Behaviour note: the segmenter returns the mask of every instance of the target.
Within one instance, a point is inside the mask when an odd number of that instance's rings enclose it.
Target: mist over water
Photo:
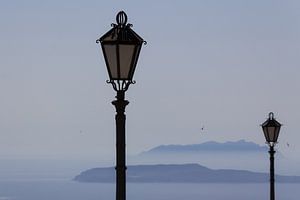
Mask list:
[[[58,161],[34,160],[20,161],[6,160],[0,170],[0,200],[93,200],[111,200],[115,199],[115,184],[91,183],[80,183],[71,180],[82,171],[90,168],[107,165],[100,162],[86,161]],[[241,200],[263,200],[268,199],[269,184],[261,184],[208,184],[156,183],[127,183],[127,198],[131,200],[197,200],[201,199],[218,200]],[[300,192],[300,184],[276,184],[276,191],[278,199],[291,200],[299,200]]]
[[[159,154],[140,155],[136,156],[128,157],[128,161],[131,165],[142,164],[174,164],[191,163],[195,163],[214,169],[234,169],[247,170],[257,172],[269,172],[269,157],[268,152],[258,152],[260,153],[252,152],[206,152],[204,153],[193,153]],[[277,174],[286,175],[300,175],[300,163],[290,159],[278,153],[276,156],[275,165]]]
[[[127,183],[127,198],[131,200],[185,200],[197,200],[201,199],[218,200],[254,200],[263,200],[268,199],[268,184],[163,184],[159,183],[153,184],[147,184]],[[79,183],[68,180],[56,180],[32,181],[28,180],[26,181],[10,181],[6,182],[0,181],[0,200],[68,200],[98,200],[100,199],[111,200],[115,199],[115,184],[87,183]],[[299,188],[300,184],[277,184],[276,189],[278,199],[293,200],[298,200],[300,195]]]
[[[115,199],[115,184],[107,183],[82,183],[71,180],[83,171],[93,168],[100,167],[109,167],[114,166],[114,161],[105,158],[73,159],[52,159],[44,158],[42,159],[1,159],[0,176],[0,200],[97,200],[111,200]],[[264,200],[269,198],[269,183],[245,183],[241,184],[223,183],[159,183],[127,183],[127,198],[131,200],[197,200],[201,199],[212,200]],[[185,153],[180,152],[163,154],[150,154],[128,155],[127,160],[127,165],[146,164],[172,164],[195,163],[214,169],[240,169],[249,170],[255,172],[268,172],[269,168],[268,152],[263,152],[216,151],[212,152],[208,151],[207,152]],[[277,199],[291,200],[299,200],[300,192],[300,184],[282,184],[276,183],[276,195]],[[297,163],[291,161],[279,152],[276,156],[276,173],[281,174],[300,175]]]

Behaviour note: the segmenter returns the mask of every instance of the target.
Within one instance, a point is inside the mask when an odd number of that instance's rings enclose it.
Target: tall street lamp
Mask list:
[[[270,112],[269,114],[269,118],[261,125],[266,139],[266,143],[268,144],[270,148],[269,152],[270,156],[270,200],[275,200],[275,187],[274,168],[274,155],[276,151],[275,152],[274,147],[277,142],[281,126],[281,124],[277,121],[275,120],[273,112]]]
[[[132,24],[127,23],[127,16],[124,11],[120,11],[116,17],[117,24],[112,24],[113,28],[106,33],[100,38],[96,42],[101,44],[105,62],[107,67],[109,78],[106,82],[112,84],[113,88],[117,93],[116,99],[112,103],[116,109],[116,114],[115,118],[116,122],[116,200],[126,200],[126,161],[125,138],[125,122],[126,118],[125,113],[125,107],[130,103],[125,98],[125,93],[131,84],[135,83],[133,77],[142,45],[146,43],[140,36],[131,29]]]

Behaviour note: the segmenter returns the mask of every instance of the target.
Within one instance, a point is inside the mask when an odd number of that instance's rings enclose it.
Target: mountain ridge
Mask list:
[[[169,153],[180,152],[185,153],[185,152],[214,151],[232,152],[236,151],[259,152],[265,151],[264,152],[268,151],[268,148],[266,146],[262,146],[257,144],[253,142],[249,142],[244,140],[240,140],[233,142],[231,141],[222,143],[213,141],[210,141],[198,144],[190,144],[184,145],[176,144],[164,145],[160,145],[150,149],[150,150],[142,152],[140,155],[150,154],[161,153]]]

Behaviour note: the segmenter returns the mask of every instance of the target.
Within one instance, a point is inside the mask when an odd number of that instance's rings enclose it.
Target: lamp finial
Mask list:
[[[127,16],[125,12],[124,11],[120,11],[117,15],[116,18],[117,24],[122,26],[126,25],[127,21]]]
[[[275,113],[271,112],[269,114],[269,119],[272,120],[274,119],[274,114]]]

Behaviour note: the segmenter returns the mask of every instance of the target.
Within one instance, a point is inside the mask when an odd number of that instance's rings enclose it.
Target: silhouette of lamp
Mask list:
[[[116,100],[112,102],[116,109],[116,114],[115,118],[116,122],[116,200],[126,200],[126,160],[125,137],[125,122],[126,118],[125,113],[125,107],[130,103],[125,98],[125,93],[128,89],[130,85],[135,83],[133,77],[139,56],[142,45],[146,43],[140,36],[131,29],[132,25],[127,22],[127,16],[124,11],[120,11],[116,17],[117,24],[112,24],[112,29],[110,30],[95,42],[102,44],[101,45],[109,77],[108,83],[112,84],[113,88],[117,93]]]
[[[274,155],[276,151],[274,150],[274,146],[276,145],[278,137],[280,132],[281,124],[277,121],[275,120],[273,112],[270,112],[269,114],[269,118],[261,125],[266,139],[266,143],[268,144],[270,148],[269,152],[270,156],[270,200],[275,200],[275,186],[274,167]]]

